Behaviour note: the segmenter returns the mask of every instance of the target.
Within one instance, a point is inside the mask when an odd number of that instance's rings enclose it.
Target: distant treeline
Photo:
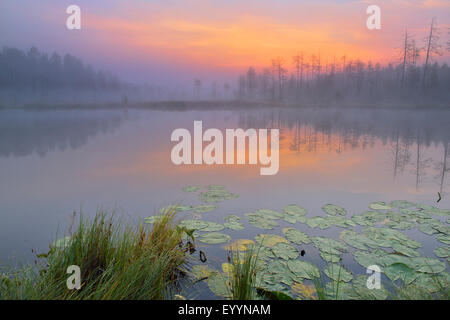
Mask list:
[[[85,65],[80,59],[69,54],[62,56],[56,53],[49,55],[46,53],[41,53],[37,48],[33,47],[26,52],[13,48],[3,47],[0,53],[0,88],[5,89],[29,89],[34,91],[60,89],[87,90],[118,90],[123,85],[117,77],[108,72],[95,70],[89,65]]]
[[[338,66],[334,64],[325,66],[313,65],[304,66],[303,77],[287,74],[287,71],[280,71],[279,62],[274,63],[274,68],[257,71],[253,68],[249,68],[246,74],[239,77],[237,95],[239,99],[246,100],[258,99],[276,101],[291,101],[326,104],[334,103],[339,104],[349,102],[371,102],[376,103],[389,102],[397,100],[406,101],[419,101],[416,99],[423,99],[427,101],[447,101],[450,107],[450,67],[446,64],[440,64],[436,62],[429,66],[427,74],[423,77],[425,65],[409,65],[403,78],[401,66],[388,65],[383,67],[378,63],[364,62],[357,60],[347,62]]]
[[[385,65],[375,62],[364,62],[359,59],[350,59],[344,56],[326,60],[320,54],[308,56],[300,53],[292,57],[290,61],[279,57],[272,60],[271,65],[261,70],[250,67],[247,72],[239,77],[238,81],[237,98],[243,100],[295,101],[301,103],[337,104],[360,103],[368,103],[379,104],[389,102],[396,102],[407,103],[416,102],[420,103],[435,102],[450,106],[450,69],[447,63],[437,63],[434,58],[443,54],[443,48],[440,42],[434,19],[430,27],[428,36],[423,42],[423,46],[419,46],[411,35],[406,31],[400,44],[397,61]],[[450,42],[447,48],[450,52]]]

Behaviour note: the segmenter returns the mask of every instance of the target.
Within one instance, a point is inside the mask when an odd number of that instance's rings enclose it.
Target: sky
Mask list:
[[[107,69],[127,80],[152,84],[185,83],[194,79],[233,81],[250,66],[260,69],[269,66],[273,58],[282,57],[286,62],[286,67],[292,69],[292,56],[302,51],[306,57],[320,54],[323,62],[338,60],[344,55],[349,59],[359,58],[364,61],[378,61],[384,64],[397,61],[405,28],[421,44],[428,31],[431,20],[435,17],[440,30],[443,47],[449,39],[450,15],[450,0],[389,0],[383,1],[349,0],[138,0],[0,0],[0,45],[27,49],[34,46],[45,52],[72,53],[97,68]],[[66,8],[73,3],[81,8],[81,30],[67,30],[66,25]],[[369,30],[366,26],[367,15],[366,8],[374,4],[381,8],[381,30]],[[440,60],[450,61],[447,51]]]

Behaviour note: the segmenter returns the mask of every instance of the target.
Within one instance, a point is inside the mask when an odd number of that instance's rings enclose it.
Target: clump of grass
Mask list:
[[[99,213],[91,220],[80,217],[78,228],[62,246],[52,246],[47,254],[41,256],[42,263],[39,268],[26,268],[19,272],[14,273],[8,272],[0,277],[0,299],[164,299],[171,298],[181,277],[184,273],[184,267],[187,258],[183,244],[184,230],[176,227],[174,222],[175,210],[168,210],[151,226],[143,224],[134,227],[123,223],[104,213]],[[81,290],[68,290],[66,283],[69,276],[66,272],[70,265],[80,266],[81,276]]]
[[[245,252],[238,251],[234,252],[230,250],[229,254],[229,260],[232,264],[231,272],[229,281],[230,289],[230,296],[232,300],[254,300],[258,299],[256,277],[258,270],[257,264],[258,258],[258,252],[253,246],[249,246]]]

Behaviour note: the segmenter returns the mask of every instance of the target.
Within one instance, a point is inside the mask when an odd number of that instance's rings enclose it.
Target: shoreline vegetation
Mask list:
[[[15,106],[9,106],[0,104],[0,110],[31,110],[35,111],[42,110],[114,110],[143,109],[163,111],[222,110],[247,110],[263,108],[280,109],[306,109],[310,108],[325,109],[337,108],[342,110],[359,108],[360,109],[385,110],[420,110],[424,111],[431,110],[441,110],[445,111],[450,110],[450,102],[438,102],[440,103],[418,101],[414,103],[408,103],[372,104],[356,103],[334,104],[303,104],[292,102],[278,102],[237,100],[209,101],[205,100],[193,101],[159,101],[118,103],[118,102],[78,103],[55,103],[51,104],[30,103],[19,107]]]
[[[37,254],[38,261],[35,266],[30,266],[17,270],[10,270],[0,274],[0,299],[29,299],[33,300],[88,299],[100,300],[107,299],[168,299],[186,274],[185,266],[187,261],[185,245],[190,242],[184,240],[185,230],[174,225],[175,210],[168,212],[150,228],[144,224],[134,226],[124,223],[110,215],[100,212],[91,221],[80,215],[78,229],[70,236],[65,237],[54,242],[47,253]],[[79,266],[81,274],[81,288],[77,290],[69,290],[66,282],[69,276],[66,269],[72,265]]]
[[[208,265],[205,253],[196,247],[197,237],[202,243],[202,236],[196,231],[219,230],[219,224],[200,220],[176,220],[177,211],[189,210],[188,206],[173,205],[162,208],[158,214],[144,219],[144,223],[136,225],[127,224],[111,215],[100,211],[91,220],[81,215],[76,229],[72,234],[73,220],[69,230],[70,235],[52,242],[47,253],[37,254],[35,265],[9,270],[0,270],[0,300],[119,300],[158,299],[181,300],[192,299],[188,290],[200,282],[206,282],[212,292],[223,299],[238,300],[341,300],[349,299],[382,300],[450,299],[449,279],[444,274],[438,275],[436,261],[429,259],[419,269],[429,276],[427,281],[416,286],[416,272],[402,262],[411,249],[406,250],[409,244],[399,245],[402,249],[391,262],[395,262],[382,271],[392,277],[402,280],[400,284],[382,282],[381,290],[366,289],[366,276],[357,276],[354,280],[352,273],[343,266],[342,259],[334,260],[337,254],[345,251],[340,242],[322,237],[310,238],[314,241],[320,240],[321,255],[331,257],[331,263],[323,271],[308,262],[295,259],[301,254],[288,242],[309,243],[307,235],[293,228],[284,228],[283,232],[288,240],[273,234],[259,235],[255,238],[258,244],[251,240],[242,239],[231,242],[231,238],[220,239],[221,233],[212,232],[206,243],[217,244],[226,242],[227,261],[222,264],[222,273]],[[67,289],[68,277],[67,266],[78,265],[81,271],[81,286],[79,290]],[[291,205],[285,208],[285,218],[301,220],[303,213],[299,206]],[[351,238],[355,247],[377,245],[368,239],[358,238],[355,233]],[[241,228],[240,218],[232,215],[226,219],[229,229]],[[341,208],[328,204],[325,209],[335,218],[344,213]],[[283,289],[282,283],[289,285],[290,277],[296,278],[291,292]],[[378,203],[371,205],[373,210],[386,209],[388,205]],[[276,211],[260,210],[261,214],[272,215],[272,219],[276,219]],[[253,217],[263,224],[268,224],[255,212]],[[200,263],[196,263],[194,257],[199,253]],[[184,188],[190,193],[198,189]],[[271,270],[268,274],[267,262]]]

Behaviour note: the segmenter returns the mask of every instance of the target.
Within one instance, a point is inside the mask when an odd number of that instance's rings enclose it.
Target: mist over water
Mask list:
[[[450,134],[450,111],[398,111],[358,109],[312,109],[266,108],[257,110],[174,111],[140,110],[42,111],[0,110],[0,200],[2,204],[0,232],[0,259],[2,263],[32,259],[31,248],[43,253],[56,235],[55,229],[62,234],[67,230],[73,211],[93,215],[98,208],[113,210],[134,220],[153,215],[160,207],[174,203],[195,204],[199,201],[182,192],[183,186],[194,185],[222,184],[241,197],[220,203],[218,210],[204,215],[207,220],[221,222],[223,217],[230,214],[242,215],[260,208],[279,210],[292,202],[304,206],[311,216],[322,215],[320,207],[329,202],[347,208],[349,215],[366,211],[369,203],[373,201],[409,200],[436,206],[438,190],[442,195],[441,208],[450,208],[448,166]],[[280,128],[280,170],[275,176],[260,176],[258,167],[249,165],[218,165],[174,166],[170,159],[171,144],[170,135],[175,128],[193,129],[193,120],[202,120],[204,128]],[[223,261],[224,249],[208,248],[212,261]],[[313,229],[313,233],[338,236],[338,228],[333,227],[325,231]],[[428,241],[421,250],[426,257],[431,255],[434,244]],[[251,238],[248,234],[236,231],[236,236]],[[421,237],[420,232],[409,230],[417,237]],[[356,268],[354,262],[347,262]]]

